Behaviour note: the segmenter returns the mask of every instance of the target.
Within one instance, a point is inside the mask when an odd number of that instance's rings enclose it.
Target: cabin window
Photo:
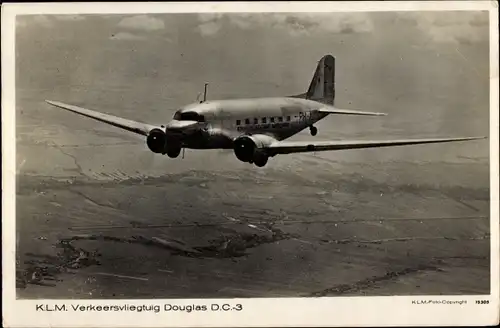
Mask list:
[[[262,123],[264,123],[264,125],[267,121],[268,120],[264,117],[263,119],[262,117]]]
[[[254,118],[254,124],[258,124],[258,118]]]
[[[271,123],[274,123],[275,122],[275,118],[273,117],[271,117],[270,120]]]
[[[239,125],[237,126],[241,125],[241,120],[236,120],[236,125]]]
[[[286,119],[287,121],[291,121],[291,116],[287,116]]]
[[[248,125],[250,124],[250,119],[245,119],[245,124]]]
[[[278,117],[278,121],[281,122],[283,122],[283,117],[279,116],[281,117]]]

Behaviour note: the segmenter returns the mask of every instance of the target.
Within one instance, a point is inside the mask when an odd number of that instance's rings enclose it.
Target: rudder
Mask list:
[[[305,98],[308,99],[332,105],[334,104],[335,92],[335,58],[331,55],[326,55],[322,57],[317,66],[315,73],[311,82]]]

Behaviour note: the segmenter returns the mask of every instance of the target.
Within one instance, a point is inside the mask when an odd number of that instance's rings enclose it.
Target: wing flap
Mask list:
[[[142,135],[147,136],[151,130],[159,127],[139,122],[134,121],[111,115],[102,113],[88,109],[77,106],[65,104],[60,102],[47,100],[45,101],[49,104],[61,108],[80,115],[85,116],[110,125],[135,133]]]
[[[283,141],[274,143],[266,148],[272,155],[279,154],[284,154],[306,152],[308,152],[342,150],[368,148],[373,148],[397,146],[412,145],[421,144],[440,143],[462,141],[482,139],[486,137],[465,137],[461,138],[447,138],[425,139],[405,139],[399,140],[373,141],[369,140],[365,141],[325,141],[319,142],[297,141]]]
[[[324,107],[318,110],[320,113],[331,114],[355,115],[376,116],[384,116],[388,115],[386,113],[372,112],[353,110],[345,109],[341,109],[331,106],[327,106],[329,107]]]

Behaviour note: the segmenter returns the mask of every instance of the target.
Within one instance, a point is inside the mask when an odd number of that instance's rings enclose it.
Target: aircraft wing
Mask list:
[[[377,116],[384,116],[388,115],[386,113],[372,112],[361,111],[345,109],[340,109],[332,106],[328,106],[326,107],[321,108],[318,110],[320,113],[333,114],[356,115]]]
[[[102,113],[88,109],[55,101],[46,100],[46,102],[52,105],[96,120],[122,129],[142,135],[147,136],[152,129],[159,128],[160,130],[160,127],[147,124],[130,120],[107,114]]]
[[[486,137],[463,137],[461,138],[451,138],[429,139],[418,139],[375,141],[370,140],[362,141],[322,141],[318,142],[308,141],[282,141],[273,143],[265,148],[273,155],[305,152],[326,151],[341,150],[367,148],[372,148],[398,146],[422,144],[439,143],[470,140],[483,139]]]

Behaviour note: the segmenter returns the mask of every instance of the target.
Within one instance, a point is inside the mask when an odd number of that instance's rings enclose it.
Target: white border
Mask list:
[[[67,3],[3,4],[2,9],[2,211],[3,287],[3,324],[7,327],[119,327],[140,326],[153,327],[174,326],[178,327],[197,326],[404,326],[452,325],[457,326],[476,325],[494,325],[499,323],[499,202],[499,172],[498,139],[499,123],[498,30],[498,3],[486,1],[431,1],[427,2],[399,1],[395,2],[306,2],[169,3]],[[244,308],[242,312],[203,312],[177,313],[163,312],[159,314],[126,312],[111,313],[81,312],[35,312],[35,304],[43,303],[39,301],[16,300],[15,295],[15,94],[15,28],[15,14],[103,14],[201,12],[321,12],[416,11],[485,10],[490,12],[490,129],[491,207],[491,296],[358,297],[206,300],[177,300],[176,304],[242,303]],[[166,304],[167,300],[83,301],[44,301],[43,304],[95,304]],[[467,300],[468,305],[412,305],[413,300]],[[490,305],[475,305],[475,300],[489,299]]]

